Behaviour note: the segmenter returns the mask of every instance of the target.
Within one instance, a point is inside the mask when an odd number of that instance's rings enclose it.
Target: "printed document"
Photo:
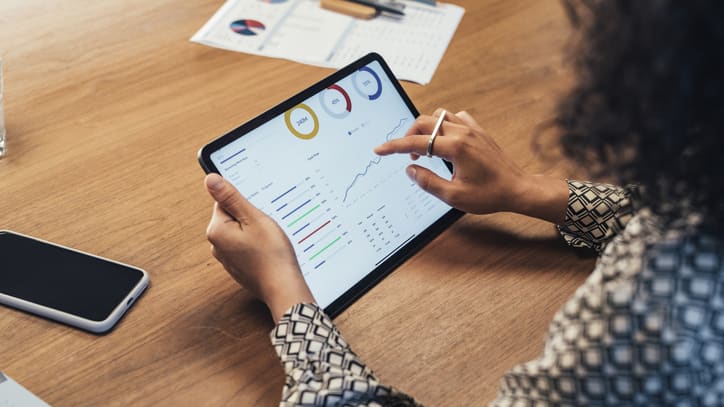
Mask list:
[[[382,14],[370,20],[362,20],[320,8],[319,0],[227,0],[208,22],[190,40],[195,42],[228,50],[270,57],[282,58],[312,65],[333,68],[340,68],[370,52],[376,52],[382,55],[398,78],[424,84],[429,83],[464,13],[464,9],[455,5],[439,3],[436,7],[414,2],[405,2],[404,16],[398,17]]]

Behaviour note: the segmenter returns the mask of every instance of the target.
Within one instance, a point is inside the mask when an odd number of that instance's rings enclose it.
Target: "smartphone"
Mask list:
[[[147,272],[138,268],[11,231],[0,230],[0,303],[94,333],[104,333],[110,330],[150,284]]]

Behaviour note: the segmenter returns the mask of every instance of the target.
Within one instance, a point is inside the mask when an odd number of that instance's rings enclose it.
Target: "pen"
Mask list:
[[[376,16],[378,12],[376,8],[344,0],[321,0],[320,3],[323,8],[361,19],[370,19]]]
[[[403,16],[404,14],[403,10],[405,5],[401,3],[393,1],[369,0],[345,0],[347,1],[360,4],[367,6],[373,7],[377,10],[381,12],[385,12]]]

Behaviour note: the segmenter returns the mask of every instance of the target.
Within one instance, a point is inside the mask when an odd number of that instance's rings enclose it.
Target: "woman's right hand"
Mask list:
[[[564,220],[569,188],[564,180],[525,173],[515,162],[506,155],[498,145],[466,111],[453,114],[447,113],[444,121],[434,142],[432,154],[453,163],[454,173],[450,181],[421,166],[413,164],[406,168],[407,175],[423,189],[456,208],[469,213],[481,214],[505,211],[516,212],[560,223]],[[375,153],[383,156],[395,153],[410,153],[414,161],[421,155],[425,155],[431,133],[443,109],[439,109],[431,116],[421,115],[402,138],[394,139],[375,148]]]

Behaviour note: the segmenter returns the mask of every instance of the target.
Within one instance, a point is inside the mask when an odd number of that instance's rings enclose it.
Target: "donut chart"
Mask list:
[[[375,100],[379,98],[382,92],[382,84],[379,76],[375,71],[367,66],[362,66],[355,74],[353,78],[353,83],[355,88],[360,95],[371,100]]]
[[[340,119],[344,118],[351,113],[352,105],[350,97],[346,90],[337,84],[333,84],[319,94],[319,98],[320,104],[328,115],[335,118]]]
[[[263,32],[266,28],[264,24],[256,20],[246,19],[234,21],[230,25],[230,29],[236,33],[245,36],[254,36],[259,34]]]
[[[298,138],[304,140],[309,140],[314,138],[317,134],[319,130],[319,121],[315,111],[305,104],[301,104],[297,105],[285,112],[284,117],[286,126],[291,133]]]

